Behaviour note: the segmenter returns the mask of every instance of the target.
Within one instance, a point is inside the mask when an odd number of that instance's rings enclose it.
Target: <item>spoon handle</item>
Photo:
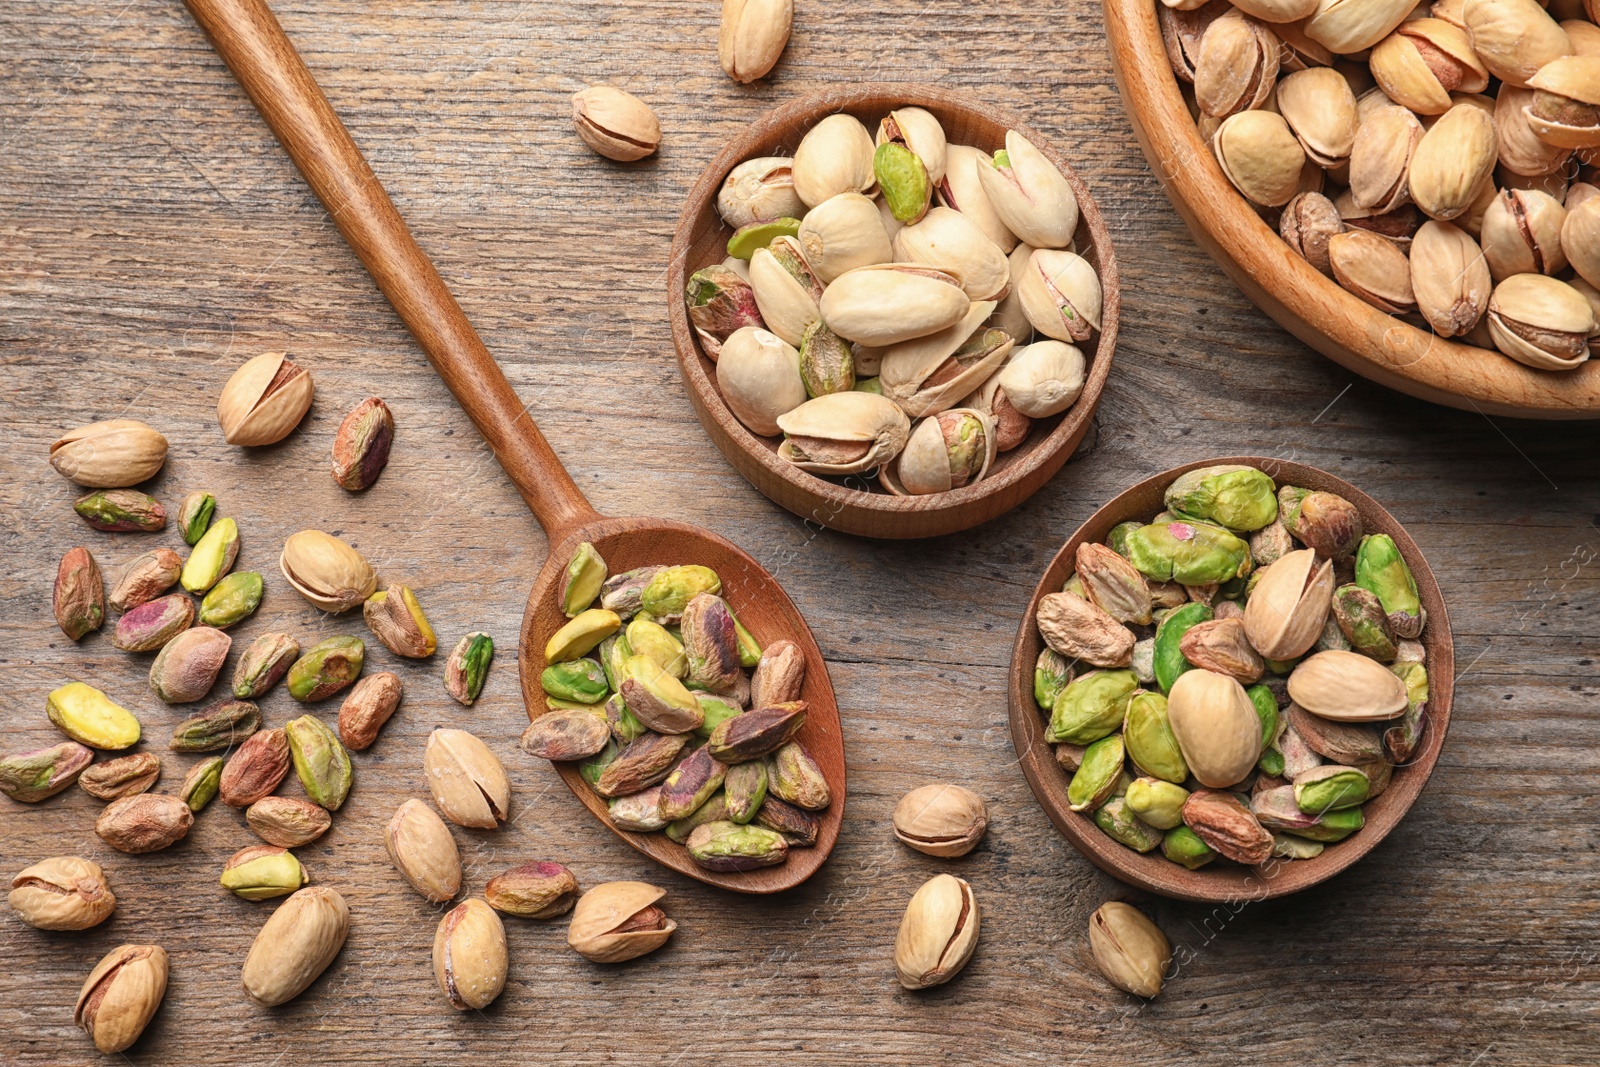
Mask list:
[[[564,533],[600,517],[583,496],[412,234],[264,0],[183,0],[330,215],[335,224],[491,448],[554,544]]]

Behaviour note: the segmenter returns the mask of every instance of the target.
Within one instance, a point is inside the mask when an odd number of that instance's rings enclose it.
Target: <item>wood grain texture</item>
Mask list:
[[[177,0],[111,5],[23,0],[0,12],[0,720],[6,752],[55,743],[43,697],[74,676],[116,693],[146,721],[173,790],[190,762],[160,748],[185,709],[165,709],[144,689],[148,659],[118,653],[101,634],[74,648],[52,626],[48,591],[60,554],[84,543],[109,571],[176,533],[111,535],[84,528],[45,453],[62,428],[125,413],[168,434],[173,452],[151,491],[170,506],[194,488],[214,490],[244,536],[239,566],[266,574],[267,599],[237,638],[281,628],[309,640],[363,627],[311,611],[274,571],[283,538],[306,525],[347,536],[386,577],[413,585],[445,644],[484,628],[502,649],[479,704],[463,710],[444,695],[437,663],[371,658],[404,679],[407,697],[375,746],[356,756],[356,785],[330,833],[301,854],[314,880],[345,893],[353,913],[349,944],[307,995],[277,1010],[255,1008],[239,987],[239,966],[271,906],[235,900],[215,884],[223,861],[254,837],[233,811],[210,808],[179,847],[139,858],[109,852],[91,832],[100,804],[75,789],[37,807],[0,800],[0,873],[70,850],[104,862],[121,902],[110,923],[82,934],[39,933],[0,908],[0,1063],[34,1067],[105,1063],[70,1022],[78,986],[105,950],[124,942],[160,942],[173,954],[168,999],[127,1063],[611,1063],[884,1065],[1081,1063],[1546,1064],[1593,1062],[1600,926],[1600,757],[1592,743],[1600,641],[1600,488],[1583,428],[1491,418],[1419,403],[1347,373],[1273,325],[1196,248],[1143,161],[1113,90],[1098,7],[880,0],[852,9],[800,4],[793,41],[770,81],[739,88],[716,65],[717,4],[281,3],[276,12],[411,226],[581,487],[601,512],[668,515],[727,535],[778,576],[814,630],[838,694],[850,774],[850,798],[834,857],[805,887],[769,898],[740,898],[660,870],[586,816],[549,766],[514,749],[526,721],[512,658],[524,604],[547,547],[526,506]],[[1070,532],[1125,487],[1172,465],[1226,453],[1301,458],[1369,491],[1416,537],[1449,601],[1460,663],[1449,741],[1417,806],[1374,853],[1324,886],[1269,904],[1206,907],[1146,898],[1178,951],[1179,971],[1149,1006],[1111,989],[1093,970],[1084,932],[1094,906],[1133,893],[1089,865],[1050,824],[1017,768],[1005,717],[1011,641],[1034,584]],[[750,489],[707,440],[680,382],[664,314],[668,244],[685,192],[730,136],[780,102],[823,88],[879,81],[931,81],[1011,108],[1069,153],[1112,227],[1126,297],[1115,367],[1080,456],[1018,509],[966,534],[911,544],[862,541],[804,523]],[[426,795],[421,752],[433,725],[472,728],[503,758],[513,782],[512,824],[499,832],[457,831],[471,893],[514,862],[559,858],[587,885],[618,878],[655,881],[680,929],[661,953],[610,969],[567,950],[563,925],[507,921],[512,978],[488,1012],[457,1014],[436,991],[429,956],[438,913],[403,885],[383,852],[381,829],[403,798]],[[897,921],[914,888],[941,869],[971,880],[985,915],[981,945],[958,980],[918,995],[900,990],[889,963]],[[225,445],[211,412],[227,374],[249,354],[286,348],[317,375],[318,402],[283,444],[250,453]],[[901,794],[936,777],[961,781],[990,802],[991,832],[970,857],[942,862],[894,841],[888,819]],[[657,107],[667,136],[659,159],[625,167],[598,160],[571,133],[569,94],[599,79],[623,86]],[[341,415],[366,395],[383,395],[398,420],[392,463],[372,490],[350,496],[325,473]],[[280,691],[262,702],[275,726],[301,710]]]
[[[884,538],[922,538],[967,530],[1011,509],[1050,480],[1078,447],[1091,428],[1094,411],[1111,370],[1119,323],[1121,294],[1116,258],[1100,209],[1062,151],[1017,117],[967,94],[947,92],[930,86],[888,84],[826,91],[782,105],[746,129],[712,160],[689,193],[673,241],[667,284],[669,321],[686,389],[709,437],[751,484],[796,515],[847,533]],[[1004,147],[1007,130],[1015,129],[1046,154],[1071,183],[1081,212],[1073,243],[1095,270],[1103,291],[1101,328],[1081,346],[1088,363],[1081,396],[1068,410],[1034,422],[1022,444],[997,456],[988,474],[976,484],[925,496],[890,495],[879,484],[855,477],[836,481],[811,476],[776,454],[782,438],[755,435],[730,412],[717,383],[716,364],[703,353],[680,295],[693,272],[724,260],[730,229],[716,210],[716,197],[728,173],[741,162],[763,156],[792,154],[809,129],[827,115],[842,111],[857,116],[874,134],[883,115],[901,105],[927,108],[940,122],[951,144],[967,144],[989,153]]]

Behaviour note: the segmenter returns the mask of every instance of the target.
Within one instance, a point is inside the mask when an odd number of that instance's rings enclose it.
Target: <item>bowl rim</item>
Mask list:
[[[1233,187],[1202,140],[1168,59],[1156,10],[1161,0],[1103,0],[1110,58],[1126,114],[1151,169],[1196,241],[1251,301],[1299,339],[1354,373],[1421,399],[1483,414],[1546,419],[1600,419],[1600,351],[1571,371],[1540,371],[1504,355],[1442,338],[1370,306],[1328,279],[1292,250]]]
[[[1407,814],[1431,776],[1449,727],[1454,681],[1453,633],[1442,593],[1422,552],[1398,521],[1372,497],[1334,475],[1300,462],[1260,456],[1205,458],[1160,472],[1126,489],[1098,509],[1076,529],[1046,567],[1018,626],[1008,680],[1008,703],[1012,742],[1031,790],[1053,824],[1091,863],[1120,880],[1171,898],[1211,903],[1270,899],[1307,889],[1344,871],[1376,847]],[[1410,567],[1429,618],[1422,640],[1428,655],[1429,694],[1427,723],[1422,746],[1410,762],[1396,768],[1391,785],[1370,804],[1380,805],[1360,831],[1310,860],[1270,860],[1253,868],[1229,863],[1188,870],[1153,852],[1142,855],[1106,836],[1087,815],[1070,811],[1064,801],[1068,774],[1058,765],[1044,736],[1043,719],[1033,697],[1033,667],[1042,644],[1034,621],[1039,601],[1045,594],[1060,591],[1080,542],[1101,542],[1117,522],[1150,517],[1140,504],[1188,471],[1224,464],[1252,465],[1267,472],[1279,486],[1289,484],[1339,493],[1358,507],[1368,531],[1390,533]]]
[[[781,482],[821,509],[848,508],[885,515],[941,515],[971,511],[986,499],[1002,495],[1046,465],[1045,481],[1064,465],[1088,431],[1111,368],[1120,322],[1120,277],[1109,229],[1090,190],[1048,138],[1007,109],[978,104],[971,95],[926,84],[883,82],[856,88],[833,88],[805,95],[773,108],[745,127],[707,164],[686,197],[672,241],[667,280],[669,319],[679,367],[704,429],[726,454],[731,445],[756,462],[766,476]],[[964,113],[1021,133],[1062,171],[1078,199],[1081,226],[1095,252],[1103,296],[1101,328],[1093,351],[1084,351],[1089,364],[1082,393],[1050,432],[992,477],[943,493],[904,497],[843,486],[808,473],[781,459],[729,411],[708,368],[716,366],[700,350],[682,296],[689,274],[688,251],[701,218],[716,214],[715,197],[727,174],[738,164],[758,156],[793,127],[809,127],[830,113],[884,110],[893,106],[913,106]],[[1003,512],[996,511],[941,531],[948,532],[985,521]],[[764,494],[774,496],[760,481],[745,474]],[[1026,499],[1026,494],[1006,504],[1005,511]]]

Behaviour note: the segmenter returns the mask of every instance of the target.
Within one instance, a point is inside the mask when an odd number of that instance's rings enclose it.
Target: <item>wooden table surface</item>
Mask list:
[[[1305,349],[1252,308],[1192,245],[1140,157],[1112,85],[1096,5],[884,0],[853,6],[801,0],[793,41],[771,80],[737,87],[716,66],[717,3],[280,2],[277,13],[416,232],[581,485],[601,511],[675,516],[729,535],[780,576],[828,655],[845,722],[850,774],[846,825],[833,859],[807,886],[776,899],[737,898],[652,867],[588,817],[546,764],[523,755],[514,648],[525,592],[546,551],[541,531],[177,0],[15,0],[0,6],[0,721],[7,752],[55,744],[44,695],[71,677],[91,681],[137,711],[156,750],[178,717],[145,689],[146,659],[114,651],[103,632],[74,646],[54,628],[48,599],[57,561],[70,545],[88,544],[107,570],[177,534],[117,535],[89,531],[69,510],[76,491],[46,466],[48,442],[73,425],[126,414],[161,428],[173,448],[153,491],[169,505],[203,487],[242,528],[241,568],[265,572],[269,595],[238,637],[284,628],[309,640],[364,627],[315,612],[283,583],[274,561],[285,536],[308,525],[341,534],[420,595],[446,647],[468,629],[487,629],[502,649],[481,702],[463,710],[442,693],[439,662],[372,661],[404,676],[406,704],[357,766],[355,791],[327,837],[301,852],[313,879],[348,896],[353,930],[340,959],[305,996],[278,1010],[257,1008],[239,988],[239,965],[272,905],[238,901],[215,884],[223,859],[255,839],[236,812],[215,804],[180,846],[141,858],[109,851],[91,832],[100,805],[76,788],[34,807],[0,800],[0,869],[8,876],[44,856],[74,852],[103,862],[121,903],[112,921],[86,933],[40,933],[0,909],[0,1064],[85,1064],[101,1060],[70,1020],[79,983],[103,952],[125,941],[164,944],[174,967],[165,1005],[126,1061],[143,1064],[593,1063],[820,1064],[1242,1063],[1551,1064],[1600,1062],[1600,749],[1595,746],[1600,548],[1593,426],[1515,423],[1425,405],[1369,385]],[[820,87],[866,80],[921,80],[965,89],[1015,109],[1069,150],[1111,220],[1124,278],[1123,335],[1096,427],[1081,455],[1026,506],[969,534],[915,544],[868,543],[806,525],[749,489],[711,446],[690,411],[670,351],[661,278],[680,199],[721,141],[772,104]],[[1051,829],[1018,773],[1005,720],[1005,668],[1020,609],[1051,553],[1098,504],[1147,473],[1198,457],[1247,452],[1287,456],[1325,467],[1371,491],[1410,528],[1440,578],[1456,624],[1459,701],[1439,769],[1408,820],[1372,856],[1328,885],[1284,901],[1217,909],[1150,900],[1183,965],[1149,1005],[1111,989],[1092,968],[1084,928],[1094,906],[1129,892],[1094,869]],[[509,920],[511,983],[488,1011],[455,1013],[435,989],[429,954],[438,913],[402,884],[381,846],[381,827],[402,798],[423,793],[421,746],[435,724],[472,728],[503,756],[514,782],[513,822],[500,832],[457,831],[473,894],[498,870],[535,857],[566,861],[584,883],[641,878],[661,884],[680,929],[667,949],[628,966],[594,966],[565,948],[564,925]],[[903,992],[890,966],[896,923],[915,886],[941,870],[970,879],[984,913],[981,945],[958,980],[926,993]],[[282,446],[247,452],[225,445],[212,413],[222,382],[250,354],[286,348],[316,375],[317,404]],[[888,830],[897,797],[936,777],[964,781],[990,803],[989,837],[968,859],[942,862],[904,849]],[[568,96],[604,79],[653,104],[666,132],[660,157],[633,167],[598,160],[571,133]],[[391,464],[374,489],[352,497],[326,476],[330,439],[344,411],[367,394],[386,397],[400,426]],[[300,711],[280,689],[262,702],[272,724]],[[163,752],[163,789],[175,790],[190,759]]]

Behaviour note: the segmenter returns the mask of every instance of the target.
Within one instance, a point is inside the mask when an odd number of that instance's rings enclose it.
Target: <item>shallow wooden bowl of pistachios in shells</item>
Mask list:
[[[746,128],[715,157],[690,192],[674,238],[667,289],[674,344],[689,396],[706,431],[730,462],[759,490],[791,512],[820,526],[869,537],[918,539],[968,529],[1012,509],[1040,488],[1070,458],[1087,431],[1110,368],[1118,327],[1120,284],[1109,235],[1096,204],[1061,152],[1017,117],[953,92],[920,85],[877,84],[866,88],[829,90],[779,107]],[[973,295],[968,314],[947,329],[906,342],[913,345],[961,332],[987,339],[1000,322],[1019,324],[1043,343],[1021,311],[1019,278],[1028,271],[1032,249],[1018,242],[985,197],[975,170],[1006,145],[1011,130],[1036,149],[1012,144],[1036,166],[1054,166],[1077,203],[1068,251],[1044,250],[1051,264],[1068,264],[1081,275],[1086,265],[1098,279],[1099,313],[1093,330],[1073,341],[1073,353],[1053,344],[1032,354],[1035,362],[1068,360],[1076,366],[1065,374],[1035,375],[1046,384],[1029,397],[1031,403],[1066,379],[1077,392],[1069,407],[1026,419],[1006,401],[994,402],[997,381],[1030,342],[1027,336],[1008,336],[999,358],[970,357],[971,339],[926,378],[949,394],[943,401],[905,403],[906,417],[879,402],[861,403],[898,428],[876,430],[880,444],[898,433],[896,454],[858,471],[828,475],[808,472],[786,457],[784,434],[758,435],[735,415],[719,386],[717,363],[686,308],[686,289],[697,272],[728,260],[733,229],[718,210],[719,192],[736,166],[763,157],[792,157],[807,133],[831,115],[855,116],[870,138],[896,109],[921,109],[938,122],[944,145],[969,147],[948,157],[965,168],[957,178],[932,182],[930,216],[950,231],[975,221],[998,247],[1003,291]],[[973,463],[973,475],[937,491],[910,485],[899,460],[916,453],[931,470],[944,461],[931,426],[940,413],[974,409],[988,403],[987,458]],[[943,441],[965,442],[974,421],[947,430]],[[988,295],[1000,297],[987,324],[976,310]],[[980,361],[990,377],[969,383]],[[790,190],[788,211],[803,206]],[[863,190],[884,204],[879,188]],[[776,348],[786,342],[774,337],[763,341]],[[853,354],[866,367],[859,344]]]
[[[1591,359],[1570,370],[1538,370],[1491,349],[1438,336],[1417,316],[1399,317],[1373,307],[1318,271],[1278,236],[1276,209],[1257,210],[1229,181],[1199,131],[1169,57],[1158,10],[1163,0],[1103,0],[1110,55],[1126,111],[1149,165],[1196,240],[1251,301],[1300,340],[1354,373],[1423,400],[1484,414],[1543,419],[1600,419],[1600,360]]]
[[[1450,721],[1454,670],[1451,624],[1439,588],[1419,548],[1393,516],[1361,490],[1317,468],[1280,459],[1245,456],[1202,460],[1162,472],[1128,489],[1098,510],[1070,537],[1048,567],[1029,602],[1014,645],[1009,682],[1009,713],[1013,743],[1029,785],[1051,821],[1087,859],[1114,877],[1147,890],[1178,899],[1211,902],[1264,900],[1297,892],[1333,877],[1372,851],[1405,816],[1425,786],[1439,756]],[[1420,634],[1428,690],[1420,718],[1420,733],[1405,742],[1409,749],[1388,775],[1386,787],[1359,807],[1361,827],[1308,859],[1274,856],[1254,865],[1243,865],[1218,857],[1194,869],[1168,858],[1161,829],[1152,832],[1163,844],[1142,853],[1110,836],[1096,823],[1094,810],[1074,811],[1067,792],[1074,773],[1064,768],[1046,735],[1050,712],[1042,710],[1035,696],[1035,669],[1046,646],[1035,619],[1043,598],[1060,592],[1075,574],[1079,545],[1104,545],[1120,523],[1148,523],[1167,506],[1164,493],[1181,475],[1207,467],[1247,465],[1267,474],[1279,490],[1286,486],[1338,496],[1355,508],[1365,535],[1387,535],[1410,570],[1424,619]],[[1375,726],[1377,738],[1396,723],[1413,721],[1410,715],[1375,723],[1334,723],[1334,729],[1347,725]],[[1253,770],[1233,788],[1247,791],[1258,772]],[[1285,548],[1301,549],[1301,542],[1281,534]],[[1386,673],[1378,661],[1360,657],[1381,676]],[[1159,682],[1140,687],[1159,694]],[[1277,701],[1286,709],[1292,702],[1280,695]],[[1299,711],[1279,713],[1284,722]],[[1095,669],[1079,664],[1079,674]]]

